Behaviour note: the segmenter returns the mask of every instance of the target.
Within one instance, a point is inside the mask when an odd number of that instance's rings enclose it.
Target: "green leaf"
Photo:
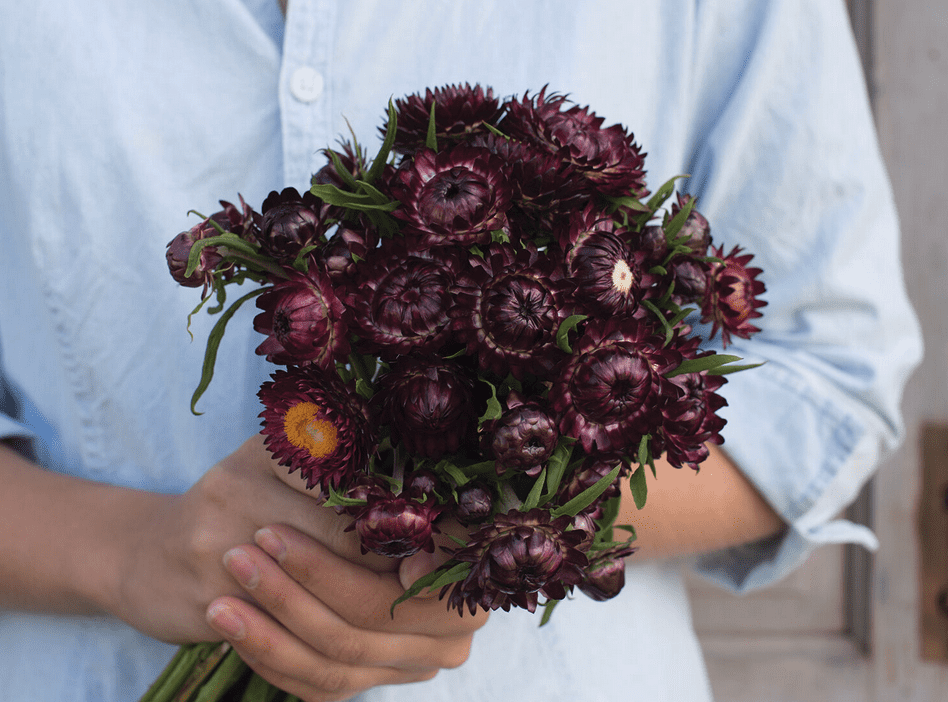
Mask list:
[[[543,606],[543,614],[539,626],[542,627],[549,623],[554,609],[561,600],[547,600]]]
[[[678,175],[672,177],[661,186],[652,196],[647,203],[648,210],[653,213],[657,211],[671,195],[674,191],[675,187],[675,183],[678,179],[690,177],[687,175]]]
[[[759,367],[765,364],[764,362],[760,362],[756,363],[735,365],[726,365],[715,368],[708,371],[708,375],[725,375],[750,369]]]
[[[706,356],[702,356],[697,358],[684,360],[678,367],[666,373],[664,377],[669,378],[684,374],[705,371],[711,372],[714,369],[742,360],[742,358],[737,356],[725,354],[711,354]]]
[[[397,115],[393,102],[390,98],[388,106],[388,123],[385,137],[378,153],[376,157],[373,161],[365,177],[365,181],[371,184],[381,175],[396,137]]]
[[[321,505],[325,507],[334,507],[338,506],[349,507],[359,507],[367,505],[367,501],[363,499],[356,499],[347,497],[335,491],[331,485],[328,486],[329,498]]]
[[[555,518],[565,515],[573,517],[594,502],[607,489],[613,484],[621,469],[621,465],[617,465],[611,472],[602,478],[593,485],[562,506],[552,511],[551,516]]]
[[[426,147],[438,153],[437,133],[435,117],[436,102],[434,100],[431,106],[427,128],[426,139],[425,143]]]
[[[394,618],[394,611],[397,605],[417,595],[427,588],[434,589],[464,579],[470,571],[471,563],[462,563],[452,559],[436,570],[419,578],[399,597],[393,603],[389,612]]]
[[[511,138],[505,134],[495,126],[485,122],[481,124],[489,131],[499,137],[509,140]]]
[[[574,442],[567,441],[563,441],[562,436],[560,441],[554,450],[548,461],[547,468],[546,495],[540,504],[544,504],[555,495],[559,487],[566,472],[572,454]]]
[[[491,396],[487,402],[487,407],[484,413],[479,419],[478,424],[479,426],[487,421],[499,419],[503,413],[503,409],[497,397],[497,389],[495,385],[484,378],[480,378],[481,381],[489,385],[491,390]]]
[[[333,150],[329,149],[328,153],[337,175],[343,182],[347,186],[354,191],[357,187],[357,182],[355,178],[343,164],[338,154]],[[312,186],[314,183],[310,182]]]
[[[630,196],[608,196],[603,199],[615,206],[615,209],[622,208],[626,208],[637,212],[648,213],[654,212],[647,205],[643,203],[637,198]]]
[[[510,243],[510,236],[500,229],[491,231],[492,243]]]
[[[633,472],[630,478],[630,487],[634,502],[637,508],[641,510],[645,506],[647,497],[647,488],[644,464],[640,464],[638,468]]]
[[[663,228],[666,236],[666,240],[670,243],[674,242],[678,234],[694,207],[695,199],[692,198],[687,201],[685,205]],[[691,248],[687,246],[689,253],[691,252]]]
[[[368,213],[381,212],[385,213],[393,211],[400,205],[397,201],[387,199],[383,202],[378,202],[376,197],[369,193],[353,193],[345,191],[332,184],[315,184],[310,189],[311,193],[328,204]]]
[[[663,327],[665,332],[665,336],[664,345],[667,345],[673,337],[674,333],[674,329],[673,327],[666,318],[663,312],[650,301],[644,299],[640,301],[643,306],[650,310]]]
[[[187,278],[193,274],[200,262],[200,257],[202,249],[208,246],[224,246],[231,250],[242,253],[249,257],[257,257],[258,248],[230,232],[226,232],[218,236],[194,241],[189,252],[188,263],[184,274]]]
[[[202,375],[199,385],[192,396],[191,405],[192,414],[201,415],[195,409],[196,404],[209,385],[213,377],[217,353],[228,323],[243,303],[263,293],[268,288],[259,288],[245,295],[232,304],[222,315],[212,329],[208,339],[202,370]]]
[[[539,505],[541,493],[543,487],[546,481],[546,474],[547,470],[545,467],[538,476],[521,508],[521,511],[525,512],[535,508]]]
[[[646,434],[641,437],[637,453],[637,461],[639,465],[645,465],[650,462],[651,458],[649,447],[650,435]]]
[[[440,469],[451,477],[455,481],[456,486],[460,487],[470,480],[463,470],[454,464],[449,462],[443,462],[446,464],[442,466],[439,464]]]
[[[562,322],[556,332],[556,342],[558,347],[566,353],[572,353],[572,349],[569,343],[568,335],[572,331],[583,321],[588,317],[585,315],[571,315]]]
[[[374,390],[369,382],[362,378],[358,378],[356,381],[355,388],[357,393],[364,398],[368,400],[374,396]]]

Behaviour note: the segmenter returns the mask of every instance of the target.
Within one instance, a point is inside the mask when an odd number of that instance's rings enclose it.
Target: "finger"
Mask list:
[[[225,557],[225,567],[256,601],[275,619],[298,638],[330,659],[353,666],[388,667],[416,670],[429,670],[460,665],[467,657],[470,645],[470,635],[437,638],[418,634],[387,633],[357,628],[337,614],[295,581],[259,548],[250,545],[232,549]],[[353,569],[368,581],[378,581],[379,575],[365,569]],[[341,578],[336,581],[336,588],[347,588],[347,581]]]
[[[363,555],[358,537],[355,532],[346,530],[352,522],[351,517],[339,515],[332,509],[324,507],[319,499],[319,492],[306,489],[306,481],[301,478],[298,472],[291,474],[286,466],[280,466],[265,447],[263,436],[258,434],[244,442],[238,450],[228,459],[230,470],[250,472],[255,483],[251,517],[258,527],[271,523],[277,519],[319,539],[323,544],[341,557],[362,563],[377,571],[395,571],[398,563],[392,559],[372,553]]]
[[[433,671],[406,671],[384,666],[354,666],[336,661],[313,649],[254,606],[238,598],[224,597],[213,601],[208,609],[208,622],[225,637],[247,664],[274,685],[303,698],[329,700],[344,699],[370,687],[408,682]]]
[[[447,610],[446,603],[437,599],[414,598],[399,604],[391,615],[392,603],[405,592],[396,574],[371,572],[338,556],[318,542],[286,525],[272,525],[257,532],[256,540],[259,546],[270,554],[296,582],[348,622],[359,628],[388,632],[441,636],[470,635],[486,623],[487,613],[479,612],[474,616]]]

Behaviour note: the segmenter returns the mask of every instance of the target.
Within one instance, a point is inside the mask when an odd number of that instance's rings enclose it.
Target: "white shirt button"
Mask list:
[[[307,66],[303,66],[296,69],[293,73],[290,80],[290,91],[296,99],[302,102],[309,103],[317,100],[323,91],[324,87],[324,79],[322,75],[312,67]]]

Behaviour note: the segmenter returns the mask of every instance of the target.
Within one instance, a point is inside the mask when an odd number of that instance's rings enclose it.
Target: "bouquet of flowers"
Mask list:
[[[457,612],[544,607],[542,622],[575,589],[598,601],[614,597],[624,585],[624,559],[634,552],[632,528],[616,524],[620,480],[628,480],[637,507],[646,503],[647,477],[661,455],[673,467],[697,467],[721,439],[723,398],[717,392],[742,359],[702,349],[692,326],[698,320],[727,342],[754,333],[764,287],[747,253],[712,244],[709,224],[691,196],[675,195],[675,176],[651,194],[646,186],[643,152],[623,126],[603,127],[603,118],[548,90],[500,101],[489,87],[452,85],[390,102],[378,154],[371,161],[355,137],[325,151],[326,165],[313,176],[310,190],[271,192],[257,212],[241,198],[174,238],[166,252],[171,274],[180,285],[203,288],[202,303],[217,300],[210,312],[222,313],[208,340],[203,376],[192,400],[192,410],[211,379],[215,356],[227,323],[241,303],[256,298],[255,328],[264,337],[256,352],[278,367],[259,391],[266,446],[280,464],[300,473],[322,503],[351,518],[364,550],[400,559],[433,548],[440,519],[452,518],[468,529],[441,568],[416,582],[399,601],[433,587]],[[179,688],[244,681],[250,695],[269,688],[246,673],[226,644],[185,647],[145,700],[192,699]],[[249,282],[257,287],[227,306],[226,288]]]

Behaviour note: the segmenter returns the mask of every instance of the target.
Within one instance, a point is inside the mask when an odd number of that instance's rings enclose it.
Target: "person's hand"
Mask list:
[[[115,573],[102,607],[150,636],[174,643],[220,640],[220,635],[208,625],[205,615],[209,602],[223,595],[250,598],[226,571],[223,562],[224,554],[235,545],[251,541],[255,532],[266,524],[285,523],[321,542],[342,559],[358,560],[364,567],[380,571],[396,571],[399,562],[372,554],[361,556],[357,535],[344,530],[352,520],[318,504],[297,475],[289,475],[286,467],[279,466],[264,447],[262,437],[257,435],[208,471],[190,490],[181,495],[155,495],[143,492],[134,512],[113,526],[118,545],[108,567]]]
[[[427,592],[400,604],[391,616],[391,604],[417,579],[447,559],[443,553],[427,554],[422,552],[402,562],[400,573],[377,572],[339,556],[321,543],[286,525],[274,525],[256,532],[255,544],[246,544],[230,550],[225,557],[228,570],[254,602],[235,596],[220,596],[208,607],[208,620],[258,674],[276,686],[308,702],[346,699],[370,687],[428,680],[441,669],[459,666],[467,659],[474,632],[487,621],[486,612],[475,616],[449,611],[435,593]]]

